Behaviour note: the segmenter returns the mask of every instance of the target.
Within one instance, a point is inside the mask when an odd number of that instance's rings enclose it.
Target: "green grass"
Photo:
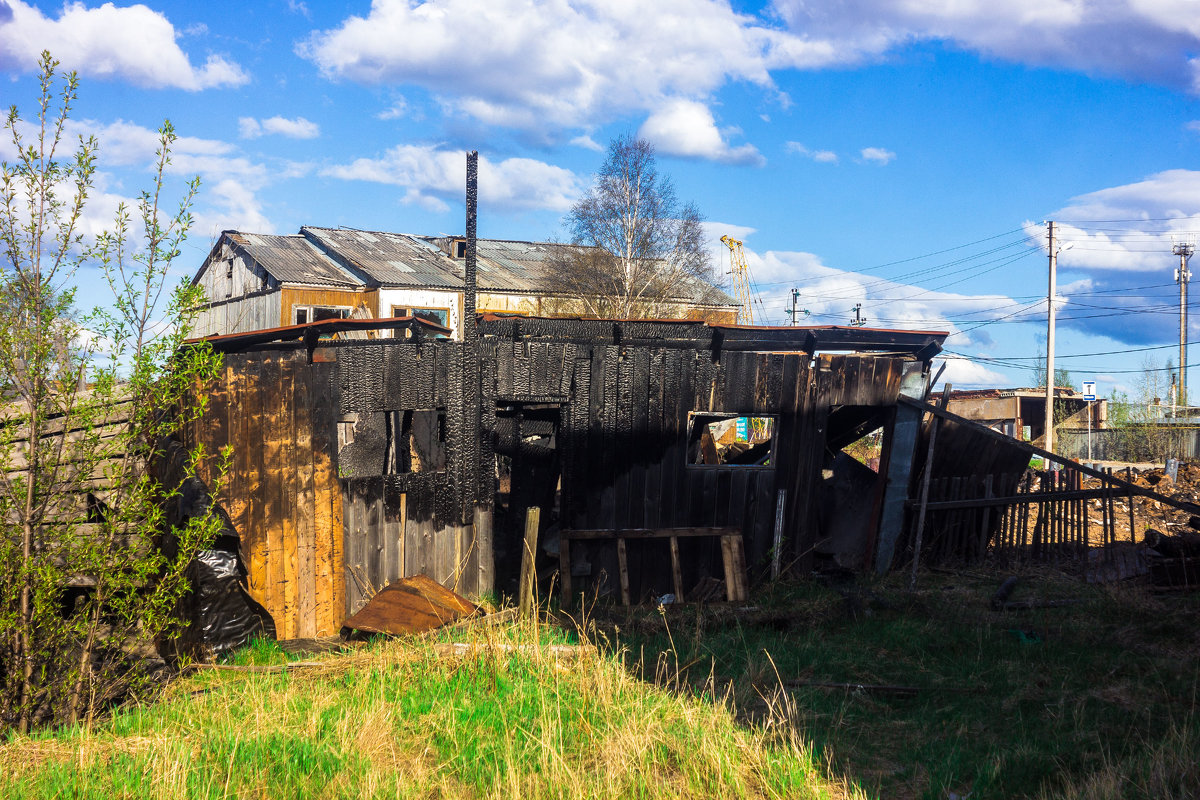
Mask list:
[[[692,699],[636,679],[613,654],[558,661],[545,648],[574,637],[553,628],[510,625],[473,634],[486,642],[524,647],[507,653],[495,647],[464,657],[448,657],[435,650],[448,636],[371,643],[350,654],[310,657],[321,664],[282,672],[205,671],[177,682],[153,705],[124,709],[92,729],[76,728],[13,739],[0,746],[0,796],[19,798],[274,798],[475,797],[570,798],[847,797],[840,782],[829,779],[790,725],[740,726],[726,705]],[[229,659],[233,665],[281,664],[293,658],[270,642],[258,642]]]
[[[1016,598],[1079,599],[1074,605],[1021,612],[992,612],[987,601],[1004,577],[924,574],[918,593],[904,591],[901,577],[852,589],[850,603],[841,594],[812,583],[777,587],[754,612],[738,615],[726,609],[672,609],[665,615],[630,615],[617,620],[635,672],[663,674],[661,660],[681,665],[683,684],[728,686],[746,719],[764,713],[764,701],[782,692],[791,700],[792,722],[842,773],[875,796],[944,799],[952,792],[975,799],[1018,797],[1127,797],[1200,796],[1200,719],[1195,702],[1200,685],[1200,607],[1195,596],[1151,597],[1139,588],[1098,589],[1046,572],[1031,576],[1018,587]],[[804,686],[812,682],[896,685],[917,688],[916,696]],[[1114,778],[1129,770],[1144,772],[1144,781],[1122,784]],[[1157,793],[1161,787],[1188,784],[1190,793]]]

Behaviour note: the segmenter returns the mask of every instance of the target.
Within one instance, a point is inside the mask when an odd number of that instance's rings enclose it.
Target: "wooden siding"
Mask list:
[[[378,289],[353,290],[329,288],[303,288],[283,286],[278,320],[267,327],[285,326],[293,324],[293,306],[335,306],[355,308],[362,302],[366,305],[371,317],[379,317]]]
[[[192,335],[197,336],[244,332],[277,327],[281,312],[281,297],[279,289],[272,289],[261,293],[213,303],[204,307],[197,316]]]
[[[270,353],[226,354],[223,375],[208,388],[209,410],[195,430],[211,455],[228,443],[233,446],[233,457],[226,485],[218,498],[239,534],[250,594],[270,612],[280,639],[336,635],[345,617],[345,589],[343,581],[342,497],[337,474],[335,442],[335,405],[328,401],[334,388],[332,364],[308,364],[304,351],[283,351]],[[211,480],[213,460],[211,456],[201,477]]]

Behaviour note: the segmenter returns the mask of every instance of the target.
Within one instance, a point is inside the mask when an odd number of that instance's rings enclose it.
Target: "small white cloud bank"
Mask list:
[[[834,164],[838,163],[839,158],[836,152],[830,150],[812,149],[799,142],[793,141],[789,141],[784,144],[786,152],[804,157],[812,160],[817,163]]]
[[[407,190],[402,201],[435,210],[447,209],[446,200],[461,198],[465,177],[465,160],[462,151],[444,149],[431,145],[398,145],[376,158],[359,158],[348,164],[332,166],[320,171],[322,175],[344,180],[358,180],[393,185]],[[569,209],[581,192],[581,181],[572,171],[529,158],[511,158],[494,161],[481,154],[479,164],[480,202],[512,210],[545,209],[562,212]]]
[[[883,166],[888,164],[896,158],[896,154],[889,150],[877,147],[865,147],[860,152],[860,157],[863,162]]]
[[[267,135],[277,135],[295,139],[310,139],[317,138],[320,134],[319,126],[303,117],[290,119],[279,116],[259,120],[252,117],[242,117],[238,119],[239,137],[246,139],[252,139]]]

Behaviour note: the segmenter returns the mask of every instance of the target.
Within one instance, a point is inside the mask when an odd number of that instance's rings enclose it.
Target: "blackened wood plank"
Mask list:
[[[636,458],[636,444],[633,434],[634,406],[634,359],[632,353],[626,352],[619,358],[617,376],[617,396],[614,476],[615,484],[615,526],[630,527],[632,491],[631,486],[632,465]]]
[[[662,351],[662,371],[661,434],[665,448],[661,460],[661,493],[659,502],[658,525],[676,525],[682,522],[676,504],[685,476],[685,462],[686,408],[681,404],[680,391],[681,358],[678,351]]]
[[[646,526],[654,527],[662,525],[665,485],[663,464],[670,446],[669,438],[664,435],[663,427],[664,367],[664,350],[655,350],[650,355],[648,371],[647,423],[646,438],[647,443],[646,482],[643,519]]]

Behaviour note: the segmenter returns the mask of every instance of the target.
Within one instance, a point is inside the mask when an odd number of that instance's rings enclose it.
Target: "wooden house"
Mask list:
[[[225,231],[192,281],[204,288],[208,302],[201,306],[195,330],[197,335],[229,334],[352,316],[374,318],[416,316],[451,329],[453,338],[462,339],[465,239],[461,237],[431,237],[347,229],[302,227],[298,235],[279,236]],[[564,244],[480,239],[477,244],[478,310],[537,316],[579,315],[579,299],[566,294],[547,267]],[[738,308],[733,300],[716,288],[693,280],[659,306],[666,317],[735,323]]]
[[[891,559],[898,524],[891,518],[907,499],[913,438],[896,419],[900,393],[923,397],[929,364],[946,334],[846,328],[748,328],[692,322],[555,319],[481,314],[474,342],[435,338],[438,329],[411,317],[389,323],[407,334],[393,338],[329,340],[328,332],[379,322],[333,320],[275,331],[222,336],[212,342],[225,353],[224,374],[209,390],[209,413],[194,435],[210,447],[232,443],[235,461],[220,499],[239,533],[251,594],[271,613],[281,639],[331,634],[378,588],[399,577],[423,573],[463,593],[512,592],[527,507],[542,508],[538,545],[542,575],[566,577],[574,589],[635,601],[680,587],[686,595],[707,579],[755,581],[781,568],[807,569],[821,552],[848,555],[864,566]],[[847,464],[837,456],[846,445],[882,427],[885,461],[878,471],[851,465],[857,493],[840,505],[829,500]],[[736,530],[745,559],[732,576],[722,540],[693,533]]]

